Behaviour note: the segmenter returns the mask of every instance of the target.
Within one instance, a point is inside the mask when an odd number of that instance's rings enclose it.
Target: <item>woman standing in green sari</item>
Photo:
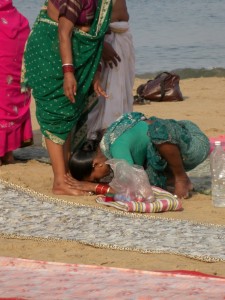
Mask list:
[[[99,84],[99,74],[98,70],[100,62],[105,32],[107,31],[111,12],[111,0],[48,0],[42,9],[34,25],[26,46],[24,57],[24,62],[23,85],[32,88],[32,92],[36,103],[36,116],[48,150],[54,175],[54,181],[52,190],[54,194],[63,194],[73,195],[77,192],[72,190],[64,183],[64,176],[68,169],[68,160],[70,153],[70,136],[72,130],[79,120],[84,109],[88,106],[89,98],[94,92],[98,95],[107,96]]]

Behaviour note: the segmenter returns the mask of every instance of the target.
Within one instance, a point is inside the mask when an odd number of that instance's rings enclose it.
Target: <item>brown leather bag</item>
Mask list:
[[[179,85],[180,78],[179,75],[167,72],[163,72],[158,75],[152,80],[147,81],[145,84],[141,84],[137,89],[137,93],[138,97],[135,102],[140,102],[141,98],[143,100],[149,100],[158,102],[165,101],[181,101],[184,99],[183,98]]]

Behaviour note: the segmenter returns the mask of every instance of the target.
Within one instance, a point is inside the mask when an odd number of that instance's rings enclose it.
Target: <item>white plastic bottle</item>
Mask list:
[[[225,207],[225,152],[222,147],[220,141],[215,141],[215,147],[213,151],[211,152],[210,157],[211,181],[212,198],[212,202],[215,207]]]

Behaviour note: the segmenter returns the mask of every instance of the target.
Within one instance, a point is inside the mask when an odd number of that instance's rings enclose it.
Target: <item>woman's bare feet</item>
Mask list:
[[[193,189],[193,185],[188,177],[189,176],[184,176],[186,177],[176,178],[175,179],[174,190],[174,194],[180,199],[186,199],[191,197],[191,193],[190,193]]]

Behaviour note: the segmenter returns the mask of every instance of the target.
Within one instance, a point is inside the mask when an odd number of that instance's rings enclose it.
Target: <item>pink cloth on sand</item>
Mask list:
[[[20,148],[24,141],[32,139],[32,130],[30,112],[30,105],[31,97],[30,92],[21,93],[20,80],[23,54],[26,41],[30,32],[30,29],[28,21],[13,5],[12,0],[0,0],[0,66],[1,70],[0,75],[0,157],[2,157],[8,152]]]
[[[225,135],[220,135],[218,136],[209,138],[210,142],[210,153],[212,152],[215,147],[215,141],[221,141],[221,144],[224,150],[225,150]]]
[[[225,294],[225,278],[221,278],[197,272],[181,270],[173,271],[145,271],[132,269],[116,268],[101,266],[73,264],[52,262],[39,261],[6,257],[0,257],[0,299],[21,300],[25,299],[40,300],[76,300],[80,299],[85,300],[96,300],[100,299],[113,300],[129,300],[133,299],[140,300],[146,300],[150,299],[165,300],[165,299],[176,300],[182,299],[189,300],[224,300]],[[146,261],[149,259],[146,253]]]

